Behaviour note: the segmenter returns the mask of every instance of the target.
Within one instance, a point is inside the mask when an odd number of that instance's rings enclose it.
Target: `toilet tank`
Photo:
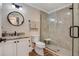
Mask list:
[[[31,37],[32,41],[32,42],[36,42],[40,41],[40,36],[33,36]]]

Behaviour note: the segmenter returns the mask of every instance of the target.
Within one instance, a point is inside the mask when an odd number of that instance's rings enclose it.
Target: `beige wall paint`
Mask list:
[[[27,4],[20,4],[18,5],[22,5],[23,10],[19,10],[16,8],[12,8],[11,4],[9,3],[5,3],[4,5],[3,3],[2,13],[3,11],[2,17],[3,15],[2,20],[2,31],[12,32],[16,31],[17,32],[25,32],[26,36],[30,34],[29,31],[29,24],[28,20],[37,21],[40,23],[39,24],[41,23],[38,21],[40,21],[40,11],[36,9],[26,5]],[[18,26],[13,26],[7,21],[7,17],[8,13],[12,12],[13,11],[17,11],[21,13],[24,17],[24,21],[23,25],[16,27]],[[35,35],[38,34],[39,36],[39,32],[33,32],[32,31],[32,35],[34,33]]]

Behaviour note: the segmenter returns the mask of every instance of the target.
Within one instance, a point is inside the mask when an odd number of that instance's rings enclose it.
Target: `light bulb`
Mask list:
[[[71,12],[67,12],[67,15],[71,15]]]
[[[15,8],[15,5],[12,5],[12,8]]]
[[[51,22],[54,22],[56,20],[54,19],[50,19]]]
[[[62,24],[64,22],[60,21],[58,22]]]
[[[19,10],[22,10],[22,7],[19,7]]]

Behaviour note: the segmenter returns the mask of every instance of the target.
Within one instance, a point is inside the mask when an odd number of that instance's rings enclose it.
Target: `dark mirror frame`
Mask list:
[[[15,26],[19,26],[23,24],[24,23],[24,17],[23,16],[20,12],[14,11],[12,12],[11,12],[7,15],[7,19],[11,25]],[[23,19],[23,22],[22,20],[21,24],[17,25],[12,24],[9,18],[9,15],[13,13],[17,13],[21,15]]]

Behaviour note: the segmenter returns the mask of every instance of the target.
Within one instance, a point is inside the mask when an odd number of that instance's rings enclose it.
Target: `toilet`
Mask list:
[[[40,36],[32,36],[32,42],[35,43],[35,48],[34,49],[37,54],[41,56],[43,56],[44,55],[44,51],[43,50],[45,47],[45,43],[41,42],[40,41]]]

